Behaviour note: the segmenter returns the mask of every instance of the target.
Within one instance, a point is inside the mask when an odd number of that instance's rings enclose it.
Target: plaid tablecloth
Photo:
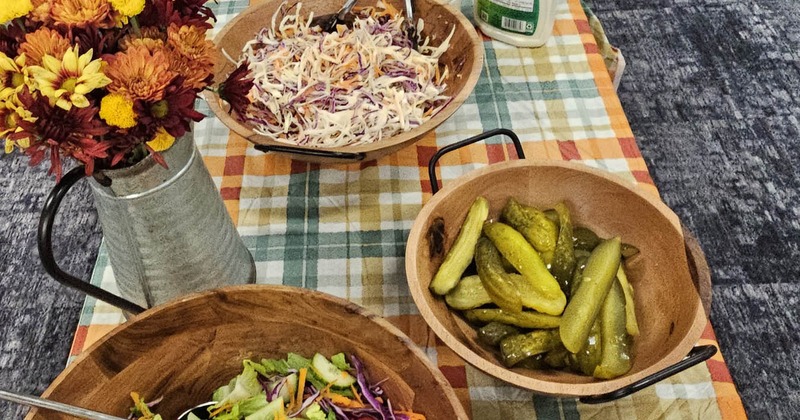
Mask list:
[[[404,269],[404,248],[412,222],[431,194],[426,166],[433,153],[443,146],[497,127],[510,128],[522,138],[527,157],[574,160],[615,173],[657,194],[623,111],[579,0],[562,1],[552,37],[542,49],[519,49],[484,38],[486,61],[474,93],[450,119],[420,142],[382,160],[350,165],[322,165],[293,161],[281,155],[257,152],[249,143],[232,133],[211,116],[195,127],[196,141],[229,211],[256,260],[258,283],[290,285],[315,289],[349,299],[389,319],[422,347],[451,383],[468,413],[476,419],[592,418],[627,419],[676,418],[728,419],[746,416],[721,353],[704,363],[627,398],[600,405],[583,405],[575,400],[543,397],[493,379],[465,363],[438,340],[419,315],[406,284]],[[440,163],[443,184],[473,169],[507,159],[513,148],[499,137],[447,154]],[[87,297],[72,349],[73,357],[125,320],[119,310]],[[105,248],[101,246],[91,282],[117,292]],[[214,7],[218,17],[217,30],[248,5],[247,0],[220,0]],[[699,344],[717,344],[710,323]],[[471,18],[471,0],[463,1],[463,12]],[[198,108],[210,115],[204,102]]]

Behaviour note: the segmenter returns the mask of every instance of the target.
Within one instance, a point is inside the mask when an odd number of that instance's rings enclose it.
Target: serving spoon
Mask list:
[[[0,389],[0,400],[3,400],[28,406],[53,411],[88,420],[127,420],[127,419],[67,404],[38,397],[20,394]],[[199,419],[208,419],[209,414],[207,408],[217,403],[215,402],[207,402],[198,405],[187,410],[180,415],[176,420],[187,420],[190,413],[194,413]]]
[[[336,30],[336,25],[345,22],[345,17],[352,9],[357,1],[358,0],[347,0],[340,10],[335,14],[319,16],[312,19],[311,26],[319,25],[324,32],[332,32]]]

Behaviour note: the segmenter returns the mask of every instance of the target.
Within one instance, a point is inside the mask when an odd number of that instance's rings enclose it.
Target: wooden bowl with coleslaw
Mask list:
[[[346,163],[374,160],[393,153],[421,139],[450,117],[463,103],[476,85],[483,63],[484,51],[481,39],[468,19],[453,7],[438,0],[415,0],[414,20],[421,20],[420,45],[424,45],[427,37],[430,47],[439,47],[445,40],[449,43],[438,58],[439,71],[447,70],[448,75],[443,81],[446,86],[435,105],[425,109],[429,115],[415,119],[409,116],[416,113],[400,107],[401,100],[396,100],[398,112],[381,118],[365,117],[358,120],[359,111],[348,115],[339,114],[336,109],[309,110],[302,108],[306,115],[279,115],[277,121],[249,117],[244,122],[231,108],[230,103],[222,99],[218,92],[207,91],[203,93],[212,111],[229,129],[255,144],[257,149],[268,152],[286,153],[294,159],[323,163]],[[214,71],[214,85],[219,86],[237,67],[244,48],[264,27],[270,27],[274,16],[280,17],[286,15],[279,8],[297,13],[301,19],[307,19],[309,15],[320,16],[335,13],[342,3],[323,0],[307,0],[297,4],[276,0],[267,0],[256,5],[251,6],[225,25],[214,39],[218,54]],[[283,97],[287,92],[277,94],[260,88],[259,92],[265,100],[271,101],[272,110],[287,110],[287,104],[272,101],[277,97]],[[283,128],[293,122],[297,123],[300,129],[276,135],[275,130]],[[404,0],[388,0],[388,4],[402,14]],[[376,5],[380,0],[360,0],[355,9]],[[324,123],[332,119],[331,126],[345,128],[324,130],[316,126]],[[395,123],[400,125],[396,132],[389,132],[385,127]],[[360,70],[366,75],[368,66],[359,59]],[[379,115],[381,111],[372,110],[363,114]],[[385,97],[381,96],[381,107],[388,106]],[[320,88],[332,91],[329,85]],[[310,86],[299,83],[300,88]],[[367,97],[375,98],[371,92]]]

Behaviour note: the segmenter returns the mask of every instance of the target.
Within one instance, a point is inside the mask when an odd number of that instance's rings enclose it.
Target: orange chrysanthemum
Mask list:
[[[120,50],[124,51],[133,46],[139,45],[144,46],[152,53],[156,51],[164,48],[166,38],[164,33],[157,28],[151,27],[145,27],[141,29],[139,34],[131,33],[124,36],[119,42]]]
[[[40,22],[45,24],[50,23],[51,19],[51,12],[52,0],[32,0],[33,9],[29,15],[33,21]]]
[[[112,79],[112,83],[107,87],[110,92],[119,93],[134,99],[140,99],[150,101],[156,101],[163,98],[165,88],[177,74],[170,69],[168,58],[163,51],[150,52],[145,46],[136,45],[123,52],[115,54],[109,61],[109,65],[105,70],[106,75]]]
[[[177,73],[185,76],[187,85],[199,90],[206,86],[208,77],[212,74],[213,66],[212,52],[214,47],[212,42],[206,39],[204,29],[196,26],[171,24],[167,32],[167,44],[170,49],[169,60],[171,69]]]
[[[25,41],[20,46],[19,53],[27,55],[27,65],[41,65],[43,56],[48,54],[59,60],[63,58],[64,54],[71,46],[69,41],[56,31],[46,27],[42,27],[36,31],[25,35]]]
[[[113,10],[107,0],[53,0],[51,8],[51,18],[59,25],[83,28],[87,27],[100,28],[109,28],[114,27],[116,23],[113,14]]]

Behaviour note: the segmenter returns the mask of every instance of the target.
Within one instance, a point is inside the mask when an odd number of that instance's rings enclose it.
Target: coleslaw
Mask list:
[[[301,2],[289,7],[284,3],[274,15],[270,26],[263,29],[243,49],[237,66],[246,66],[252,85],[247,94],[248,104],[238,118],[249,123],[257,133],[283,143],[315,147],[330,147],[371,143],[417,127],[435,115],[452,100],[445,93],[449,69],[439,64],[439,58],[448,49],[455,29],[437,46],[431,46],[429,37],[419,41],[415,50],[405,31],[407,24],[401,13],[387,4],[376,7],[357,8],[352,26],[338,25],[335,32],[326,33],[318,26],[312,26],[313,12],[305,19],[301,18]],[[417,33],[421,33],[425,24],[420,20],[417,25]]]

